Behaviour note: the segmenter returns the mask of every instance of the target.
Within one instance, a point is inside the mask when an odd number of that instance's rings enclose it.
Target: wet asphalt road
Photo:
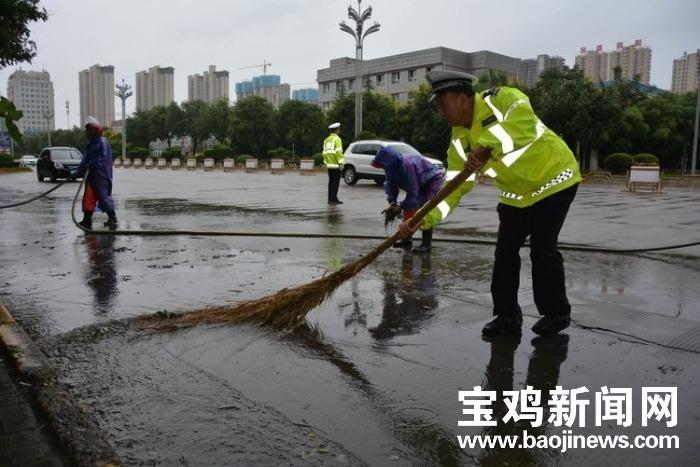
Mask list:
[[[0,211],[0,299],[46,349],[64,381],[92,409],[125,462],[197,465],[344,464],[395,465],[543,465],[619,464],[624,465],[691,464],[700,453],[700,411],[697,407],[700,341],[700,247],[634,256],[564,251],[575,325],[557,339],[535,340],[530,328],[535,321],[527,249],[523,250],[520,298],[526,315],[522,339],[482,342],[479,331],[490,316],[489,288],[493,246],[437,244],[431,256],[421,257],[394,250],[386,253],[308,316],[308,326],[290,333],[247,326],[205,326],[172,333],[140,333],[117,326],[80,328],[146,313],[176,311],[254,298],[309,281],[373,249],[374,241],[327,239],[268,239],[237,237],[135,237],[85,236],[73,226],[68,212],[77,184],[69,184],[39,201],[23,207]],[[120,227],[133,230],[178,229],[329,233],[386,235],[379,213],[385,205],[382,189],[367,181],[340,188],[344,206],[325,205],[325,174],[311,176],[131,169],[115,170],[115,194]],[[578,449],[562,453],[555,450],[460,449],[455,435],[518,433],[513,426],[458,428],[462,414],[456,391],[481,385],[498,391],[533,387],[549,390],[558,384],[569,390],[585,385],[592,393],[604,386],[632,388],[637,398],[643,386],[678,386],[679,425],[671,429],[655,424],[643,429],[638,416],[628,429],[609,423],[577,429],[581,434],[674,434],[680,437],[681,450]],[[667,189],[665,194],[623,193],[618,186],[582,185],[560,240],[619,249],[699,241],[700,190]],[[459,212],[436,230],[436,237],[493,239],[497,226],[495,188],[483,184],[462,202]],[[27,173],[0,176],[0,205],[28,197],[51,187]],[[537,433],[561,434],[562,428],[548,425]]]

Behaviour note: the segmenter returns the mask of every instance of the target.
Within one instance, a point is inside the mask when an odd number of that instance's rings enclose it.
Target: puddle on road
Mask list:
[[[548,341],[532,341],[532,318],[527,316],[521,341],[482,342],[479,331],[490,316],[489,289],[493,249],[486,246],[438,244],[431,257],[421,258],[391,250],[336,292],[332,298],[308,315],[308,327],[289,334],[247,326],[205,326],[172,333],[144,333],[104,323],[144,313],[188,310],[210,304],[258,298],[285,287],[299,285],[353,260],[374,246],[374,242],[314,239],[86,237],[78,235],[66,215],[67,194],[30,205],[23,212],[2,212],[10,228],[0,236],[0,258],[3,264],[2,300],[35,336],[50,336],[43,345],[63,380],[94,413],[126,462],[202,465],[228,464],[353,465],[363,462],[372,465],[558,465],[690,465],[700,456],[697,440],[700,424],[697,356],[574,327],[563,337]],[[522,430],[522,425],[464,428],[456,425],[462,414],[457,391],[485,385],[496,390],[522,389],[528,384],[547,391],[558,384],[568,389],[585,386],[593,392],[603,386],[632,388],[637,398],[642,386],[675,386],[679,388],[679,424],[671,433],[681,437],[681,450],[520,451],[459,449],[455,435],[512,434]],[[690,326],[700,321],[699,271],[692,258],[682,263],[668,255],[620,256],[565,252],[568,286],[573,300],[594,309],[597,302],[685,319]],[[215,199],[205,199],[186,216],[177,216],[186,207],[171,190],[171,201],[126,201],[128,216],[119,217],[124,228],[197,228],[339,233],[350,226],[368,230],[369,221],[326,207],[297,218],[269,199],[270,206],[217,207]],[[637,434],[640,423],[635,414],[633,428],[622,430],[609,421],[594,429],[589,412],[585,434]],[[532,302],[529,259],[524,249],[520,299],[524,305]],[[669,434],[669,429],[654,426],[643,434]],[[563,429],[547,425],[539,432],[560,435]],[[611,200],[601,194],[598,205],[603,206]],[[63,334],[88,323],[96,325]],[[479,234],[467,227],[459,233]]]
[[[437,252],[431,258],[391,251],[337,291],[331,299],[308,315],[308,325],[291,333],[246,326],[203,326],[171,333],[144,333],[126,329],[100,331],[93,328],[77,330],[45,344],[62,378],[93,409],[126,461],[136,463],[160,462],[205,465],[224,462],[242,464],[339,465],[365,463],[372,465],[485,465],[604,464],[613,458],[618,465],[635,465],[640,462],[687,463],[700,453],[697,446],[689,442],[684,449],[659,453],[640,450],[618,455],[602,450],[574,451],[563,454],[553,450],[460,449],[455,435],[529,434],[561,435],[562,427],[529,428],[521,422],[492,427],[458,428],[461,411],[456,392],[479,386],[500,391],[524,388],[527,384],[546,391],[560,385],[569,389],[586,386],[592,393],[603,386],[640,388],[644,386],[677,386],[683,394],[677,435],[690,441],[700,428],[700,410],[689,404],[700,392],[692,380],[699,370],[696,354],[666,350],[574,328],[553,339],[534,339],[529,329],[535,320],[526,317],[523,339],[501,339],[486,343],[480,339],[480,328],[490,317],[490,308],[483,301],[490,279],[483,252],[472,251],[471,261]],[[464,290],[473,290],[473,302],[451,293],[458,277]],[[611,421],[598,428],[581,429],[586,435],[616,432]],[[650,427],[643,434],[669,434],[666,428]],[[505,414],[505,406],[495,405],[495,415]],[[637,433],[632,427],[625,434]]]

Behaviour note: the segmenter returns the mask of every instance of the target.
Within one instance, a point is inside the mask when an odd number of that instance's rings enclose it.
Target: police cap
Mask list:
[[[429,71],[426,75],[426,79],[431,87],[432,93],[429,100],[432,102],[435,99],[442,93],[448,91],[464,90],[473,94],[473,86],[477,83],[478,79],[476,76],[463,72],[444,70]]]

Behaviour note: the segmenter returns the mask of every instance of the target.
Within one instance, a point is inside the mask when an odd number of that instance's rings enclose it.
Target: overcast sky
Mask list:
[[[115,66],[115,83],[123,78],[133,86],[135,73],[155,65],[175,67],[175,98],[179,103],[187,98],[187,75],[204,72],[211,63],[230,72],[230,95],[233,100],[235,83],[263,73],[259,68],[239,69],[271,61],[267,74],[277,74],[294,88],[315,87],[316,69],[329,67],[329,59],[354,55],[353,38],[339,30],[338,23],[346,18],[348,0],[120,0],[42,0],[49,14],[48,22],[32,25],[32,37],[39,51],[32,63],[21,64],[23,70],[48,70],[54,85],[57,128],[66,128],[65,100],[71,101],[70,125],[78,124],[79,112],[78,72],[94,64]],[[652,49],[651,81],[664,89],[670,89],[673,59],[700,48],[700,0],[603,0],[549,1],[505,0],[501,1],[435,0],[419,2],[408,0],[363,0],[362,7],[373,6],[372,21],[381,22],[381,31],[366,38],[363,58],[369,59],[437,46],[443,46],[469,52],[484,49],[519,58],[530,58],[542,53],[563,56],[570,67],[580,47],[613,49],[620,40],[627,45],[639,38]],[[6,94],[8,76],[17,66],[0,70],[0,93]],[[127,100],[127,112],[133,111],[134,97]],[[120,105],[114,105],[119,118]]]

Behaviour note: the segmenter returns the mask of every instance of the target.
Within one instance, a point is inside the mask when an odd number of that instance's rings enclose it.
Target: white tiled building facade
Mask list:
[[[17,108],[23,112],[23,116],[17,124],[20,131],[24,134],[40,133],[55,130],[54,94],[53,85],[48,72],[44,71],[40,72],[17,70],[10,75],[7,85],[7,98],[14,103]]]
[[[213,103],[223,99],[229,102],[229,72],[225,70],[217,71],[215,65],[210,65],[208,71],[198,74],[188,76],[188,100],[191,101],[199,100],[210,103]]]
[[[595,50],[588,50],[584,47],[580,48],[580,52],[575,59],[575,63],[583,72],[585,77],[593,81],[609,81],[615,78],[614,73],[615,67],[620,67],[622,72],[622,79],[633,80],[637,77],[641,83],[650,84],[650,76],[652,49],[642,46],[642,41],[638,39],[633,45],[625,46],[622,42],[618,42],[615,50],[603,51],[602,45],[598,45]]]
[[[174,68],[156,66],[143,71],[136,73],[135,80],[136,111],[146,111],[158,106],[166,106],[174,101]]]
[[[565,65],[565,61],[563,57],[557,56],[550,56],[546,54],[537,55],[537,58],[525,59],[521,61],[518,78],[518,82],[525,84],[530,87],[534,86],[542,73],[547,70],[554,68],[563,68]]]
[[[673,60],[672,87],[672,92],[679,94],[697,91],[700,84],[700,49],[697,49],[695,53],[687,54],[686,52],[681,58]]]
[[[115,90],[114,79],[114,66],[109,65],[107,66],[94,65],[87,69],[79,72],[80,111],[81,127],[87,116],[94,116],[104,127],[111,127],[111,123],[115,118],[114,94]]]

